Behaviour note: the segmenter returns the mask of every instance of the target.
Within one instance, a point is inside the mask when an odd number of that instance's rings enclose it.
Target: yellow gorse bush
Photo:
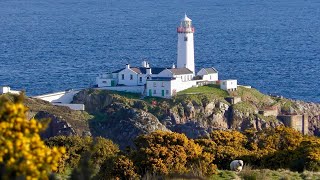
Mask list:
[[[47,179],[52,171],[56,171],[61,157],[65,152],[65,148],[58,148],[54,147],[51,149],[44,144],[39,135],[39,132],[44,128],[42,124],[36,121],[35,119],[27,120],[25,115],[27,110],[21,102],[14,102],[7,101],[7,102],[0,104],[0,179],[12,179],[16,178],[35,179]]]

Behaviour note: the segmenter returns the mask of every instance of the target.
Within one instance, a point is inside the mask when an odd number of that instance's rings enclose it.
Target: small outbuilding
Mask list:
[[[197,76],[201,76],[202,78],[202,80],[211,81],[217,81],[218,79],[218,72],[215,68],[211,67],[209,68],[202,68],[197,74]]]
[[[221,80],[220,83],[220,88],[227,91],[236,91],[237,89],[237,80]]]
[[[8,86],[0,86],[0,95],[3,94],[9,93],[14,94],[19,94],[20,92],[21,91],[10,90],[12,89]]]
[[[10,93],[8,92],[10,92],[10,87],[8,86],[0,86],[0,94]]]

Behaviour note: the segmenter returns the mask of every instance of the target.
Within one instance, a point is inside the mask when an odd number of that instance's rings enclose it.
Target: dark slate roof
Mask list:
[[[211,67],[212,68],[205,68],[205,70],[209,73],[207,74],[217,73],[218,72],[215,68]]]
[[[139,74],[146,74],[146,69],[147,69],[149,68],[141,67],[130,67],[130,69]],[[155,67],[156,68],[151,68],[151,73],[154,74],[158,74],[165,69],[167,68],[163,68]],[[112,72],[113,73],[118,73],[126,68],[122,68],[122,69]]]
[[[167,69],[175,75],[190,74],[194,73],[193,72],[187,68],[175,68],[171,69]]]
[[[149,81],[169,81],[174,80],[177,78],[169,77],[151,77],[153,78],[146,80]]]
[[[114,73],[118,73],[126,68],[124,68],[111,72]]]

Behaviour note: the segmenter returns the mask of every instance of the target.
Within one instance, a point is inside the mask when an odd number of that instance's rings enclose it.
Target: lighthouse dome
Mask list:
[[[187,17],[186,13],[184,17],[181,21],[193,21],[188,17]]]

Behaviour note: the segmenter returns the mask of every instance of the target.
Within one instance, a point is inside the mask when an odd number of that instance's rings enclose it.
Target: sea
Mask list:
[[[176,61],[177,53],[177,37],[176,28],[186,13],[192,20],[196,30],[194,35],[195,49],[195,62],[197,71],[203,67],[215,67],[219,72],[220,79],[238,79],[238,84],[251,86],[264,93],[283,96],[290,98],[313,102],[320,102],[320,0],[164,0],[159,1],[151,0],[0,0],[0,85],[8,85],[13,89],[19,90],[23,89],[30,96],[70,89],[85,88],[95,85],[95,77],[99,74],[113,71],[124,67],[127,62],[132,66],[139,66],[143,60],[147,60],[152,67],[171,67]]]

